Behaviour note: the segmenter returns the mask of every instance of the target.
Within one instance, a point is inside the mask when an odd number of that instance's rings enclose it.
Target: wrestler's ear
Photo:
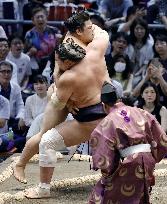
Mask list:
[[[81,35],[83,34],[83,30],[81,28],[77,28],[76,30],[76,34],[80,36]]]

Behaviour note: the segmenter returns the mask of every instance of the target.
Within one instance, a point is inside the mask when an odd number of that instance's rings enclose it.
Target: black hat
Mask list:
[[[115,104],[118,98],[117,97],[116,88],[111,84],[107,82],[104,82],[103,87],[102,85],[101,97],[101,101],[106,104],[111,105]]]

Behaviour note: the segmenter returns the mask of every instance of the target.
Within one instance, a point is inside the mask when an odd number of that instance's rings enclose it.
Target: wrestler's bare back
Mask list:
[[[87,47],[85,47],[86,51],[86,55],[84,59],[78,64],[75,65],[70,69],[64,72],[60,77],[57,84],[59,99],[61,100],[66,97],[69,98],[68,102],[70,100],[71,101],[79,108],[88,107],[86,106],[94,105],[100,102],[101,89],[104,82],[105,81],[111,82],[110,81],[105,61],[104,55],[99,54],[98,49],[97,51],[88,45]]]

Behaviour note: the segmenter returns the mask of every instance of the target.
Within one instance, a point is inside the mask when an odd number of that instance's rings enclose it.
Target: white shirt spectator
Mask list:
[[[149,61],[153,58],[154,54],[153,50],[153,46],[154,40],[153,42],[151,38],[151,41],[149,38],[144,46],[142,46],[142,48],[140,50],[139,61],[139,66],[146,65],[147,65]],[[131,44],[127,47],[126,52],[127,56],[128,55],[131,60],[132,60],[134,52],[134,48]]]
[[[25,109],[24,108],[24,104],[21,93],[21,89],[19,85],[15,83],[11,82],[10,81],[11,86],[10,101],[9,99],[10,107],[10,117],[13,118],[19,119],[20,118],[24,119],[24,113]]]
[[[46,96],[43,98],[40,97],[36,94],[33,95],[28,97],[25,104],[25,115],[24,119],[26,126],[30,126],[32,122],[39,114],[43,113],[47,104],[47,96]]]
[[[21,56],[18,58],[14,57],[12,53],[11,54],[11,50],[6,58],[16,64],[17,68],[17,76],[18,84],[20,85],[25,76],[30,76],[32,74],[31,69],[30,62],[30,58],[27,54],[21,53]]]
[[[0,134],[5,133],[6,133],[8,129],[7,124],[7,120],[9,119],[10,115],[10,108],[9,101],[4,97],[0,95],[0,119],[6,119],[6,123],[4,127],[0,128]]]

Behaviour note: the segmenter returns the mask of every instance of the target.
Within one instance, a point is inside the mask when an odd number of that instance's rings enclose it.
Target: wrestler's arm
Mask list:
[[[94,33],[94,37],[92,41],[93,42],[90,42],[86,48],[86,51],[95,51],[98,55],[103,56],[104,56],[105,53],[109,43],[109,37],[108,33],[104,30],[103,30],[99,27],[93,24]]]
[[[55,108],[59,109],[63,109],[65,107],[73,92],[72,83],[73,85],[73,80],[71,74],[65,73],[59,78],[59,81],[58,81],[56,89],[54,89],[54,91],[51,97],[51,101],[52,103],[55,107]]]

